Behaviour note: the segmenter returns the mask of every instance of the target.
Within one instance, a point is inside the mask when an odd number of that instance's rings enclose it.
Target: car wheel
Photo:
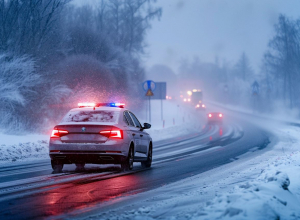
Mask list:
[[[133,158],[134,160],[133,151],[133,147],[131,146],[129,150],[128,157],[127,157],[125,162],[121,163],[121,167],[122,171],[126,171],[134,169],[133,168]]]
[[[64,164],[61,162],[57,160],[51,160],[51,165],[54,172],[62,172],[63,166]]]
[[[151,167],[152,161],[152,145],[149,146],[148,156],[146,161],[141,162],[141,166],[144,168],[148,168]]]

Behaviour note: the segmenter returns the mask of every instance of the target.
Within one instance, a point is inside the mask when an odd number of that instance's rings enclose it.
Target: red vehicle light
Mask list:
[[[100,131],[99,133],[104,136],[108,138],[123,139],[123,131],[121,130],[110,130],[112,131],[106,130],[102,130],[104,131]]]
[[[109,105],[112,107],[117,107],[124,108],[125,106],[125,104],[123,103],[110,103]]]
[[[208,114],[208,117],[211,118],[212,116],[212,114]]]
[[[62,130],[54,128],[54,130],[52,132],[51,137],[60,137],[68,134],[69,132],[66,130]]]
[[[223,116],[220,112],[219,117],[223,117]]]
[[[123,138],[122,135],[123,137],[122,132],[121,130],[112,130],[110,136],[110,137],[115,138],[123,139],[121,138]]]
[[[105,130],[101,131],[99,133],[104,136],[108,138],[110,137],[110,135],[111,131]]]
[[[106,153],[121,153],[121,151],[106,151]]]

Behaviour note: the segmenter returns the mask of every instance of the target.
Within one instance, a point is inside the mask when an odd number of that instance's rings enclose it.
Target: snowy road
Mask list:
[[[64,218],[88,212],[105,206],[107,208],[108,204],[121,205],[123,199],[128,196],[154,189],[221,166],[235,160],[239,155],[259,149],[265,148],[269,142],[269,135],[262,129],[248,122],[244,122],[233,117],[227,119],[222,126],[216,125],[206,126],[201,132],[178,138],[161,141],[154,143],[154,152],[153,165],[151,169],[142,169],[137,162],[131,172],[121,173],[118,166],[104,166],[88,165],[85,172],[75,172],[75,165],[66,165],[62,174],[51,174],[50,160],[41,160],[34,163],[22,163],[0,168],[0,219],[35,219],[45,217],[51,217]]]

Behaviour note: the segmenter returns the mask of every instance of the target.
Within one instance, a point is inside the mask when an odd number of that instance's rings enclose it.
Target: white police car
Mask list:
[[[121,164],[122,170],[131,170],[133,167],[133,162],[141,162],[142,167],[151,167],[152,159],[152,150],[153,148],[152,139],[149,134],[143,130],[148,129],[152,126],[146,123],[142,126],[134,114],[128,110],[124,108],[125,105],[121,103],[79,103],[77,108],[70,110],[65,116],[59,124],[55,126],[50,137],[49,148],[49,153],[53,170],[60,172],[65,164],[70,164],[75,163],[78,168],[83,168],[86,163],[101,164]]]

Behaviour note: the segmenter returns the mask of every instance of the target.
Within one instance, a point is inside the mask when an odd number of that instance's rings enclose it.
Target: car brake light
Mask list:
[[[110,137],[115,138],[123,139],[122,138],[122,131],[120,130],[112,130],[111,133]]]
[[[100,131],[99,133],[104,136],[108,138],[123,139],[123,131],[121,130],[110,130],[112,131],[106,130],[102,130],[104,131]]]
[[[211,119],[212,115],[213,114],[208,114],[208,118],[209,116]]]
[[[205,108],[205,105],[203,103],[202,107]]]
[[[108,138],[110,137],[110,135],[111,131],[109,131],[103,130],[105,131],[100,131],[99,133],[104,136]]]
[[[221,114],[219,114],[219,117],[223,117],[223,115]]]
[[[69,132],[65,130],[55,129],[52,131],[51,137],[60,137],[65,135],[69,133]]]

